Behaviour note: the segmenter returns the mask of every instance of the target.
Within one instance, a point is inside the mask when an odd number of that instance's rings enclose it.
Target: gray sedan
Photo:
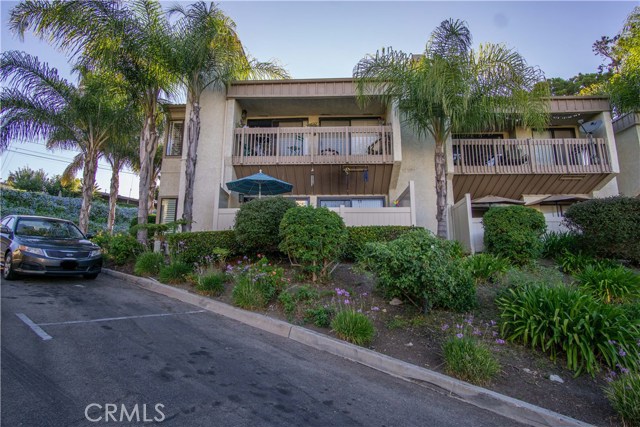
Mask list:
[[[89,241],[73,222],[60,219],[36,216],[16,215],[9,215],[0,221],[1,252],[3,263],[3,279],[12,280],[20,274],[47,275],[80,275],[88,279],[95,279],[101,271],[102,263],[102,256],[100,247]]]

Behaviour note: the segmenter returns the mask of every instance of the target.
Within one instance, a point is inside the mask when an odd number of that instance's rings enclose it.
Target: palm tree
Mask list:
[[[185,178],[185,194],[183,204],[183,231],[190,231],[193,215],[193,198],[198,146],[200,131],[200,98],[205,89],[223,90],[234,80],[240,80],[250,78],[288,78],[287,72],[272,62],[259,62],[247,57],[235,29],[235,23],[228,17],[213,3],[208,5],[201,1],[185,7],[178,5],[169,10],[169,14],[177,14],[179,18],[175,25],[175,36],[173,60],[174,68],[180,76],[181,83],[186,88],[190,114],[187,129],[187,136]]]
[[[364,105],[375,95],[385,103],[395,105],[406,123],[421,137],[431,136],[435,142],[435,177],[436,181],[438,236],[447,237],[446,209],[447,185],[445,174],[445,143],[453,132],[473,132],[502,129],[514,125],[538,128],[546,127],[549,119],[548,103],[549,89],[540,70],[529,66],[520,54],[502,45],[490,44],[480,45],[476,51],[471,48],[472,38],[466,22],[450,19],[442,22],[433,32],[423,55],[410,55],[390,48],[362,58],[354,69],[358,99]]]
[[[81,154],[83,175],[82,200],[79,222],[80,229],[87,233],[98,162],[101,151],[118,128],[125,128],[130,119],[130,111],[127,107],[126,99],[113,84],[111,76],[93,73],[83,73],[79,88],[57,75],[57,71],[40,62],[38,58],[19,51],[9,51],[2,54],[0,61],[0,80],[10,82],[11,88],[3,88],[0,98],[2,127],[0,133],[0,149],[5,149],[12,140],[30,140],[44,138],[48,149],[78,149]]]
[[[152,166],[159,140],[157,126],[161,112],[159,98],[162,93],[171,93],[178,79],[168,66],[171,38],[169,24],[159,2],[150,0],[134,0],[127,2],[112,0],[60,1],[28,0],[21,3],[11,11],[10,23],[12,30],[22,35],[28,30],[32,30],[39,37],[50,41],[59,48],[77,58],[79,64],[90,69],[107,69],[120,76],[130,96],[143,112],[143,119],[139,140],[140,175],[138,217],[139,224],[147,223],[149,190],[152,184]],[[139,227],[138,240],[145,245],[147,240],[147,228]]]

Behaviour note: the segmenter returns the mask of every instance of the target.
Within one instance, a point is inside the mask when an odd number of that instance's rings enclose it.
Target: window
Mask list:
[[[170,123],[169,136],[167,143],[166,152],[166,156],[181,156],[182,154],[183,137],[184,129],[184,122],[180,121],[174,121]]]
[[[161,202],[160,217],[160,223],[163,224],[176,221],[176,217],[177,199],[175,198],[163,198]]]
[[[359,208],[377,208],[384,207],[384,198],[349,198],[339,199],[333,198],[331,199],[319,199],[318,203],[320,207],[334,208],[338,208],[341,206]]]

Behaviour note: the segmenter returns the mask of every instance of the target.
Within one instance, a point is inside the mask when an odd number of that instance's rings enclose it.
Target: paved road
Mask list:
[[[62,426],[129,425],[128,419],[141,421],[135,425],[149,425],[155,422],[145,422],[143,411],[146,404],[146,420],[163,420],[156,425],[170,426],[512,426],[513,422],[423,387],[394,378],[362,366],[306,347],[130,285],[107,276],[100,276],[97,280],[36,278],[2,283],[1,344],[1,408],[2,424],[8,426]]]

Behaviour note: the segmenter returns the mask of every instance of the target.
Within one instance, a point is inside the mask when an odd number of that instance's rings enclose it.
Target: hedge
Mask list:
[[[618,196],[602,199],[595,199],[578,203],[569,207],[564,215],[569,229],[582,235],[583,241],[588,251],[603,257],[629,260],[637,264],[640,263],[640,199]]]
[[[356,260],[365,247],[366,243],[377,242],[388,242],[396,239],[406,233],[416,229],[415,227],[405,226],[355,226],[351,227],[347,227],[348,235],[348,239],[343,254],[343,259],[348,260]]]
[[[204,257],[212,255],[215,248],[221,248],[228,249],[231,254],[238,253],[238,249],[234,230],[224,230],[222,231],[184,232],[180,233],[168,234],[166,238],[171,256],[179,258],[182,262],[189,263],[197,263],[201,264],[205,262]]]

